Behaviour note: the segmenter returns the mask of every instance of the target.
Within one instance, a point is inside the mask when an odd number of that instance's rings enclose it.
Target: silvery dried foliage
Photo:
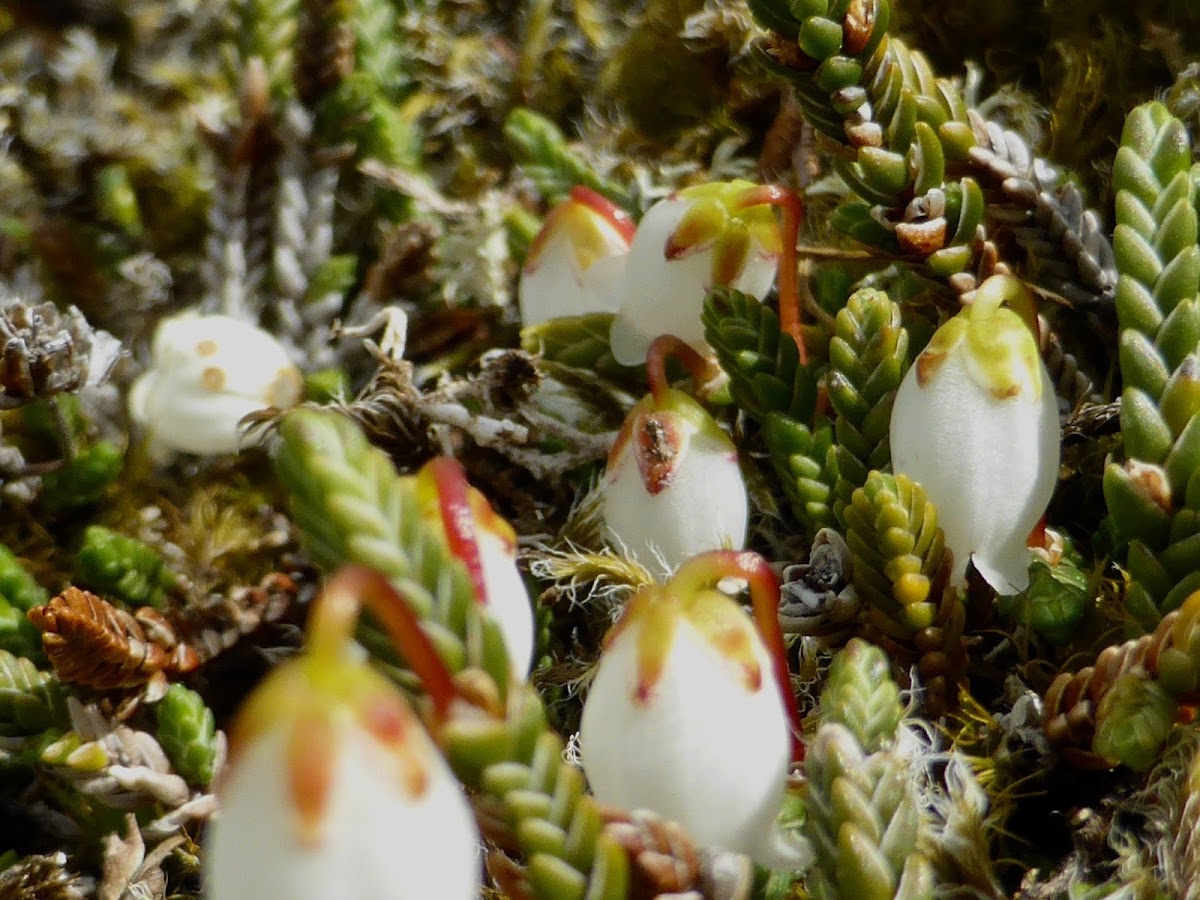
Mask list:
[[[68,859],[63,852],[42,856],[29,856],[0,872],[0,896],[6,900],[82,900],[91,894],[93,887],[92,881],[69,872],[66,867]]]
[[[79,310],[72,307],[62,314],[51,302],[32,306],[12,298],[0,308],[0,387],[3,391],[1,403],[9,407],[34,400],[100,385],[109,377],[121,354],[121,344],[107,332],[94,330]]]

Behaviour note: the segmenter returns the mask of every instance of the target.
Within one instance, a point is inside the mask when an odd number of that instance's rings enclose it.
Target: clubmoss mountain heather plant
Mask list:
[[[1186,4],[884,0],[650,0],[644,3],[361,0],[13,0],[0,16],[0,899],[270,897],[688,898],[1173,897],[1197,893],[1196,707],[1200,700],[1200,287],[1197,15]]]

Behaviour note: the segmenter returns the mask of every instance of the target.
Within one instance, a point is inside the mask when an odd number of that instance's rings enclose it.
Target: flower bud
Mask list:
[[[890,436],[893,470],[918,482],[937,509],[946,544],[954,556],[953,582],[962,583],[968,559],[997,592],[1012,595],[1028,586],[1030,555],[1026,542],[1050,501],[1058,476],[1060,432],[1054,388],[1029,329],[1017,312],[999,305],[1025,289],[1011,276],[996,276],[983,283],[971,305],[942,326],[908,372],[897,393],[891,419]]]
[[[673,334],[702,352],[707,349],[701,317],[706,292],[714,286],[729,286],[761,300],[771,288],[783,244],[775,215],[763,199],[763,187],[744,181],[700,185],[682,190],[650,208],[637,226],[619,290],[620,308],[609,338],[614,358],[623,365],[637,365],[645,359],[651,341],[661,334]]]
[[[448,457],[440,457],[426,464],[417,475],[417,484],[426,513],[440,523],[452,552],[466,567],[474,585],[478,601],[495,621],[504,637],[513,675],[518,681],[524,681],[531,667],[534,644],[534,627],[532,603],[516,563],[516,535],[510,524],[495,512],[484,495],[469,485],[459,463]]]
[[[583,764],[592,791],[599,801],[628,809],[646,808],[680,823],[699,844],[751,855],[767,866],[800,864],[800,848],[784,846],[773,826],[782,804],[791,755],[790,710],[780,688],[778,667],[748,616],[730,597],[711,587],[720,571],[701,586],[692,573],[721,557],[750,557],[754,554],[715,553],[692,561],[664,586],[650,585],[636,595],[608,637],[584,706],[579,739]],[[765,612],[776,615],[769,602]]]
[[[567,199],[553,209],[530,247],[520,278],[518,293],[522,324],[531,326],[556,317],[581,315],[593,312],[615,310],[614,283],[620,276],[634,231],[632,219],[604,197],[585,187],[576,186]]]
[[[203,315],[190,310],[160,322],[152,345],[152,367],[135,381],[129,397],[130,414],[148,433],[153,447],[207,455],[237,452],[240,446],[238,424],[245,415],[269,407],[288,407],[301,398],[302,377],[276,338],[250,323],[224,315]]]
[[[251,696],[236,720],[231,743],[232,759],[218,790],[222,810],[209,828],[205,857],[205,896],[217,900],[299,900],[336,897],[351,900],[467,900],[478,894],[478,835],[472,813],[454,776],[397,689],[371,668],[351,641],[339,638],[333,642],[317,640],[301,656],[278,667]]]
[[[643,565],[671,571],[695,554],[722,548],[741,549],[744,545],[748,516],[748,497],[733,443],[712,418],[695,400],[679,390],[667,390],[646,396],[630,411],[612,448],[601,487],[602,509],[606,539]]]

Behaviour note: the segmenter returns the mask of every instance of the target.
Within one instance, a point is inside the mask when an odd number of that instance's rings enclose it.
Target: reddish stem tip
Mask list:
[[[341,568],[329,578],[312,614],[319,617],[322,604],[341,598],[348,598],[359,608],[366,606],[385,628],[402,655],[407,666],[416,674],[433,703],[438,718],[447,718],[452,703],[460,695],[451,674],[431,640],[422,628],[419,618],[403,595],[378,571],[359,564],[351,564]]]
[[[779,266],[778,282],[781,329],[792,337],[797,347],[801,365],[808,365],[808,355],[803,336],[799,296],[797,241],[804,214],[803,199],[794,191],[781,185],[763,185],[749,192],[743,197],[741,205],[746,207],[761,204],[779,206],[782,215],[781,232],[782,251]]]
[[[571,199],[588,207],[605,219],[623,238],[627,243],[631,242],[636,230],[636,224],[630,214],[596,191],[583,185],[576,185],[571,189],[570,194]]]
[[[656,405],[661,404],[670,388],[666,373],[666,363],[668,358],[675,358],[683,364],[690,374],[695,385],[700,385],[715,375],[713,364],[690,345],[673,335],[663,334],[654,339],[647,352],[646,364],[648,384]]]
[[[443,456],[432,459],[427,465],[435,483],[442,522],[452,554],[465,565],[474,590],[476,602],[485,607],[488,602],[486,579],[484,575],[476,520],[470,505],[469,484],[461,464],[451,457]]]

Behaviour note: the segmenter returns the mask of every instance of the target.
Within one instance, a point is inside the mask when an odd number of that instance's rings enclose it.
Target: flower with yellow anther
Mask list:
[[[352,639],[354,623],[364,600],[386,625],[395,617],[387,605],[389,587],[381,575],[352,567],[333,576],[312,608],[304,651],[272,672],[240,710],[232,732],[230,765],[218,788],[221,810],[209,827],[204,857],[204,894],[212,900],[474,900],[479,877],[478,834],[474,819],[457,781],[398,690],[370,666]]]
[[[597,800],[627,809],[646,808],[679,822],[701,845],[746,853],[771,867],[802,868],[811,859],[806,845],[786,840],[774,827],[783,799],[790,760],[802,755],[798,737],[799,719],[777,620],[778,582],[764,559],[756,554],[717,551],[692,558],[666,584],[645,586],[628,604],[620,621],[609,634],[584,707],[579,739],[584,769]],[[729,576],[748,580],[761,637],[743,609],[715,586]]]
[[[769,292],[782,256],[780,275],[781,316],[786,331],[799,336],[794,249],[801,213],[800,201],[795,194],[780,187],[737,181],[698,185],[680,191],[650,208],[638,225],[618,289],[620,310],[610,332],[611,351],[618,362],[629,366],[644,362],[650,343],[660,334],[673,334],[702,352],[707,349],[701,315],[707,290],[715,286],[728,286],[761,300]],[[777,204],[784,210],[782,231],[771,208]]]
[[[282,345],[272,335],[246,321],[223,315],[205,315],[190,310],[161,321],[153,339],[151,368],[136,380],[129,395],[130,416],[146,430],[152,447],[160,456],[164,450],[210,455],[236,452],[241,444],[238,423],[245,415],[269,407],[287,408],[300,400],[303,384],[299,369],[292,363]]]
[[[530,670],[534,645],[533,605],[516,563],[516,535],[510,524],[496,513],[482,493],[469,485],[460,464],[449,457],[438,457],[424,465],[416,477],[417,489],[426,513],[440,525],[453,555],[464,564],[472,581],[477,602],[496,623],[503,635],[514,677],[522,682]]]
[[[620,279],[635,227],[632,219],[607,199],[586,187],[575,186],[569,197],[551,211],[529,249],[520,275],[518,298],[523,326],[532,326],[556,317],[573,316],[602,311],[615,311],[614,286]]]
[[[948,549],[954,554],[953,581],[961,583],[969,559],[992,587],[1002,594],[1013,594],[1027,587],[1030,558],[1027,542],[1051,498],[1058,476],[1060,432],[1054,388],[1028,323],[1033,302],[1024,286],[1012,276],[993,276],[977,289],[973,303],[941,327],[914,363],[897,392],[889,428],[893,470],[918,482],[935,506]]]

